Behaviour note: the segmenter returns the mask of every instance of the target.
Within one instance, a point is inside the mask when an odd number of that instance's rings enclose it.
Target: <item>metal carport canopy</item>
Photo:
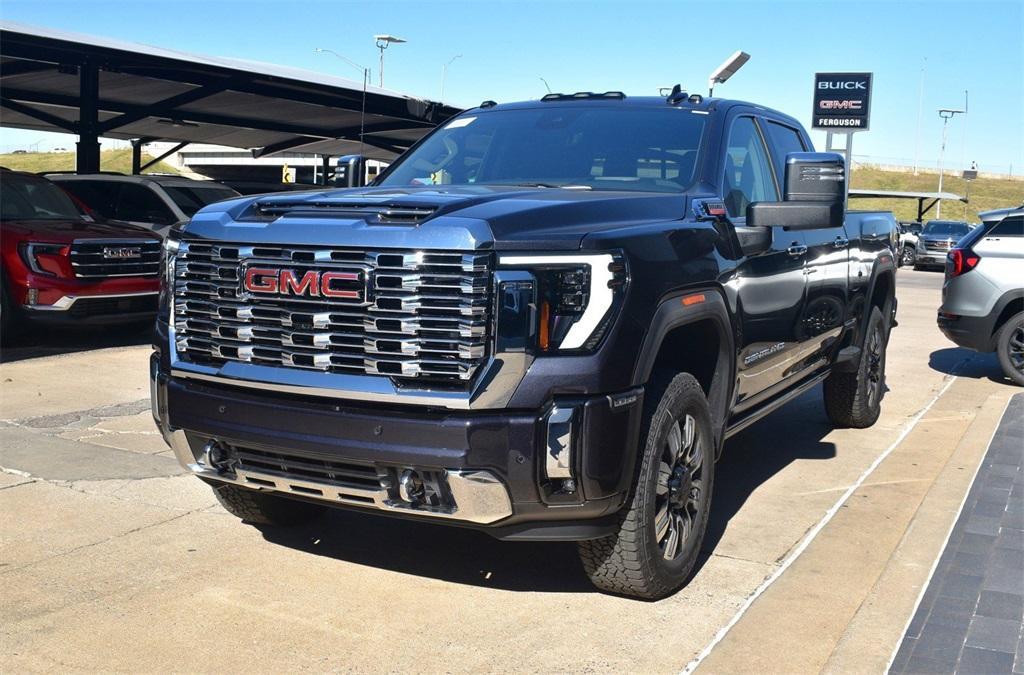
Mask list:
[[[0,21],[0,126],[78,134],[77,169],[80,173],[99,171],[99,137],[146,141],[200,142],[253,150],[256,157],[285,150],[337,155],[360,152],[370,158],[389,160],[460,109],[337,77],[284,66],[222,57],[203,56],[128,42]]]
[[[877,198],[916,199],[918,203],[918,210],[917,221],[922,222],[925,214],[941,200],[960,201],[964,203],[969,203],[969,199],[954,193],[946,192],[915,192],[857,189],[850,189],[848,195],[852,198]],[[925,202],[931,200],[926,207]]]

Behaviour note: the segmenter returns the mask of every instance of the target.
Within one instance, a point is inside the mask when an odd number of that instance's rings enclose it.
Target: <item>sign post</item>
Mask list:
[[[813,101],[812,128],[826,131],[826,151],[843,153],[846,165],[847,179],[846,183],[848,195],[852,170],[852,142],[855,131],[869,131],[872,80],[872,73],[816,73]],[[837,136],[845,136],[844,147],[835,147],[834,142]]]

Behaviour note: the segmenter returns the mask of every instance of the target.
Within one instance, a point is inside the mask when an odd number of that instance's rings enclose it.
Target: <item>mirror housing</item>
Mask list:
[[[338,187],[361,187],[365,185],[366,159],[361,155],[346,155],[337,159],[334,177],[334,184]]]
[[[785,173],[784,202],[761,202],[750,204],[747,209],[746,226],[751,227],[781,227],[794,230],[842,227],[845,217],[846,183],[846,171],[843,157],[837,153],[822,153],[799,152],[787,154]]]

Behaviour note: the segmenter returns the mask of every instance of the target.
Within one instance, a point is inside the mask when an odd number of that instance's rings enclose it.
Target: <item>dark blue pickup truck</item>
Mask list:
[[[868,427],[877,420],[884,391],[885,350],[895,311],[893,214],[845,212],[845,169],[840,156],[814,152],[806,131],[793,118],[760,106],[675,92],[667,98],[582,93],[508,105],[484,104],[453,118],[427,136],[367,187],[236,199],[207,207],[165,241],[161,306],[151,372],[154,417],[182,463],[214,488],[225,508],[249,523],[283,525],[303,522],[332,506],[477,528],[507,540],[575,540],[592,582],[610,592],[650,598],[666,596],[684,584],[696,563],[712,502],[716,461],[727,438],[822,381],[828,418],[840,426]],[[766,453],[783,439],[764,438]]]

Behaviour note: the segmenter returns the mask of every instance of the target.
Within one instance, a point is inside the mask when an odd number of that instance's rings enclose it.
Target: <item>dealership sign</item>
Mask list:
[[[833,131],[848,132],[869,130],[870,102],[872,73],[816,73],[815,78],[815,85],[813,101],[812,128]]]

